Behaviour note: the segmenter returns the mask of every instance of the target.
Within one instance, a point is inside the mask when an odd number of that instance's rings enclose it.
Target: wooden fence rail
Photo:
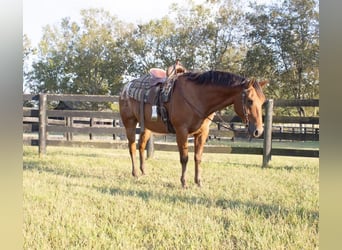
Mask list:
[[[23,107],[23,133],[38,131],[38,137],[28,136],[24,137],[24,143],[39,146],[39,153],[42,157],[46,152],[46,147],[50,145],[63,146],[83,146],[117,148],[127,148],[125,133],[125,129],[121,126],[121,119],[118,112],[106,111],[78,110],[57,110],[49,109],[49,102],[59,102],[63,101],[95,103],[96,102],[107,102],[118,103],[118,96],[78,95],[42,94],[37,95],[27,94],[23,94],[23,101],[31,101],[35,102],[35,107],[31,108]],[[316,100],[267,100],[265,107],[266,113],[264,117],[265,130],[264,135],[264,143],[263,148],[224,146],[216,146],[206,145],[205,152],[249,154],[256,154],[263,155],[263,166],[266,166],[272,155],[285,155],[315,157],[319,157],[319,150],[289,149],[280,149],[272,148],[272,139],[283,140],[300,140],[304,141],[308,140],[315,141],[319,141],[319,117],[303,117],[273,116],[273,107],[294,107],[299,106],[306,107],[310,106],[317,107],[320,101]],[[221,119],[228,121],[232,120],[233,116],[226,115],[222,115],[221,118],[215,116],[214,121],[218,123],[217,129],[210,129],[210,135],[216,137],[239,136],[238,133],[233,134],[220,126]],[[164,143],[154,143],[148,147],[157,150],[169,150],[176,151],[178,147],[174,144]],[[114,140],[108,141],[93,141],[93,135],[113,135]],[[88,140],[73,140],[73,134],[89,134]],[[62,134],[64,139],[52,139],[51,137],[58,134]],[[286,127],[286,124],[295,124],[295,126]],[[241,128],[242,135],[245,130]],[[149,156],[154,152],[148,152]],[[193,149],[190,145],[190,151]]]

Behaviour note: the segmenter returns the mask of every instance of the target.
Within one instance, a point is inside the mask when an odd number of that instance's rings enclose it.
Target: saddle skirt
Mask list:
[[[156,80],[156,78],[151,76],[152,75],[145,75],[135,80],[134,80],[129,83],[128,92],[129,97],[130,97],[138,101],[142,101],[145,103],[156,104],[158,96],[160,90],[160,86],[162,82],[161,80]]]

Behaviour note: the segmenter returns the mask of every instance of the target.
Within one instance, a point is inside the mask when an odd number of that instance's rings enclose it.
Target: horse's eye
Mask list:
[[[248,101],[247,99],[247,104],[248,106],[252,106],[253,105],[253,101],[249,99]]]

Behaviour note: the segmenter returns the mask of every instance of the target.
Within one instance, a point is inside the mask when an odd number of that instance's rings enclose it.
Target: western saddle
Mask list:
[[[152,120],[157,120],[157,117],[160,117],[167,127],[170,133],[176,133],[169,119],[167,110],[164,104],[170,101],[171,96],[173,87],[178,75],[182,74],[187,71],[177,60],[175,65],[169,67],[167,73],[165,70],[157,68],[150,68],[149,73],[143,76],[130,82],[128,88],[128,96],[140,102],[140,123],[141,131],[145,130],[144,129],[144,104],[147,103],[152,105]]]

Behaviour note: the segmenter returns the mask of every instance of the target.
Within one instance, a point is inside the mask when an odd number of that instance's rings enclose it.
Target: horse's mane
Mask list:
[[[215,71],[208,71],[204,72],[188,72],[183,74],[187,79],[197,84],[213,84],[233,87],[242,85],[246,79],[246,78],[237,75],[232,73],[227,72]]]

